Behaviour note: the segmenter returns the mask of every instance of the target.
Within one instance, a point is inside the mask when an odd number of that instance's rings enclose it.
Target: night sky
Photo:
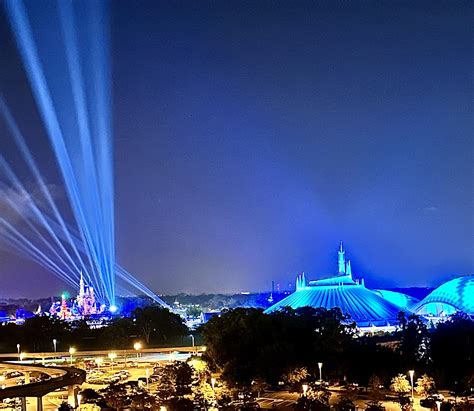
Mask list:
[[[272,279],[286,289],[298,272],[305,271],[310,279],[335,272],[337,244],[343,239],[356,277],[365,277],[368,287],[431,286],[455,275],[474,273],[474,168],[472,46],[473,3],[469,1],[424,2],[178,1],[113,1],[111,12],[116,191],[117,256],[120,263],[157,293],[261,291],[270,289]],[[61,193],[61,182],[3,11],[0,15],[0,90],[10,105],[37,156],[48,182]],[[65,287],[59,280],[36,265],[0,251],[0,296],[50,296]],[[0,150],[15,165],[18,156],[4,125],[0,124]]]

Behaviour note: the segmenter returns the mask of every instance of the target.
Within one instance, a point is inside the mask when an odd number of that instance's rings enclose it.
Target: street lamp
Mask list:
[[[411,385],[411,394],[412,404],[414,401],[414,370],[409,370],[410,381]]]
[[[139,352],[142,348],[142,344],[139,342],[135,342],[134,345],[134,349],[136,350],[137,354],[137,362],[139,359]]]
[[[69,348],[70,360],[70,364],[72,367],[73,363],[73,355],[76,351],[77,350],[73,347],[71,347]]]
[[[18,354],[18,358],[20,358],[20,344],[18,344],[16,345]]]
[[[103,361],[103,358],[99,357],[95,359],[95,363],[97,364],[98,369],[100,369],[100,365]]]
[[[322,383],[322,368],[323,364],[322,362],[318,362],[319,373],[320,379],[319,377],[320,383]]]
[[[308,385],[307,384],[303,384],[302,386],[303,392],[303,396],[306,397],[308,388]]]
[[[53,343],[54,353],[58,352],[57,351],[57,340],[55,339],[52,340]]]
[[[216,378],[212,377],[211,380],[211,385],[213,392],[215,388]]]
[[[195,340],[193,335],[191,333],[190,336],[192,340],[192,346],[194,349],[195,345]]]
[[[109,359],[113,362],[111,362],[112,366],[112,373],[114,370],[114,360],[117,356],[117,354],[112,352],[113,353],[109,353],[108,355]]]

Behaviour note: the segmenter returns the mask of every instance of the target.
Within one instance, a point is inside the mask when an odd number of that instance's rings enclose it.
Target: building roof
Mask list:
[[[407,310],[411,311],[412,309],[420,300],[412,296],[399,292],[388,290],[373,290],[385,299]]]
[[[285,307],[290,307],[294,309],[306,306],[321,307],[328,309],[339,307],[344,314],[348,314],[353,321],[360,327],[394,325],[397,321],[397,315],[403,308],[386,300],[377,293],[368,289],[362,284],[343,284],[339,285],[310,285],[299,289],[290,295],[269,308],[265,312],[270,313]],[[337,280],[337,276],[333,279]]]
[[[412,309],[416,314],[438,316],[450,315],[458,311],[460,311],[470,315],[474,315],[474,275],[469,275],[456,278],[446,282],[441,285],[429,294]]]

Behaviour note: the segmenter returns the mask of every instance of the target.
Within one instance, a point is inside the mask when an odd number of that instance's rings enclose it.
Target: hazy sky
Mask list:
[[[450,276],[474,273],[474,176],[472,23],[474,15],[472,2],[268,1],[113,1],[111,11],[116,192],[117,253],[119,262],[157,293],[269,290],[273,279],[284,288],[303,270],[310,279],[337,271],[336,253],[339,241],[344,240],[355,275],[365,277],[367,286],[435,285]],[[0,17],[0,88],[30,140],[50,184],[60,185],[46,140],[23,69],[2,10]],[[0,251],[0,296],[48,296],[65,287],[57,279],[37,266]],[[0,125],[1,152],[14,164],[16,155],[4,126]]]

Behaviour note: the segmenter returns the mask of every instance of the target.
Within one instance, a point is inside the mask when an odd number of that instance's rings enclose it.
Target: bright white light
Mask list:
[[[114,305],[112,305],[109,307],[109,311],[112,313],[115,313],[118,309],[118,307]]]

